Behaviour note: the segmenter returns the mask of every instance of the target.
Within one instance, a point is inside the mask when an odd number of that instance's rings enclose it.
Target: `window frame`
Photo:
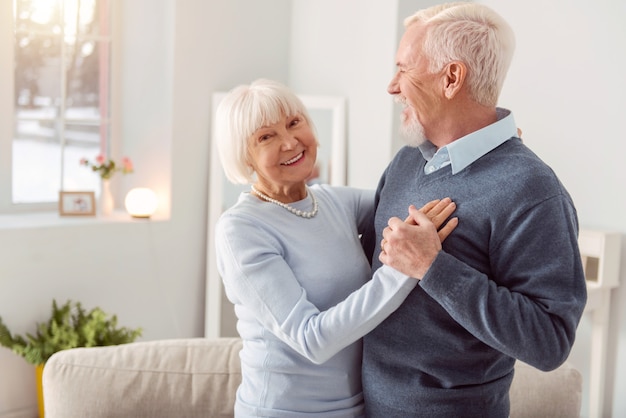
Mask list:
[[[15,203],[12,200],[13,151],[14,129],[17,120],[14,94],[15,42],[13,1],[0,2],[0,61],[7,64],[0,67],[0,214],[51,211],[58,210],[58,197],[55,201],[41,202]],[[114,124],[114,109],[112,97],[114,96],[114,62],[116,21],[119,14],[119,8],[116,0],[108,0],[108,34],[85,37],[107,45],[105,69],[106,87],[104,95],[107,107],[105,116],[98,119],[71,119],[63,111],[56,120],[62,128],[58,134],[62,137],[59,142],[61,149],[61,155],[59,161],[61,190],[63,190],[65,156],[63,150],[65,146],[65,139],[62,134],[66,125],[83,125],[104,127],[107,134],[100,137],[100,153],[109,157],[111,148],[111,139],[116,128]],[[61,97],[64,104],[66,99],[66,90],[64,85],[67,81],[63,74],[62,81]],[[69,58],[62,54],[62,69]],[[100,61],[101,71],[103,65]]]

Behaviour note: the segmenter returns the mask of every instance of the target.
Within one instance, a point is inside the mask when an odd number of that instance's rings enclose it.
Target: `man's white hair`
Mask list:
[[[435,6],[421,10],[404,20],[405,28],[417,23],[427,26],[423,49],[430,61],[430,71],[434,73],[443,69],[445,65],[453,61],[463,62],[468,68],[467,82],[469,94],[477,102],[486,106],[496,106],[515,48],[515,38],[512,29],[504,19],[490,8],[481,4],[465,2],[454,2]]]

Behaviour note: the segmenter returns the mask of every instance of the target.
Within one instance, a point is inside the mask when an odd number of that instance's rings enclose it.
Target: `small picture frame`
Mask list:
[[[95,216],[96,212],[95,207],[95,193],[92,191],[59,191],[59,214],[62,216]]]

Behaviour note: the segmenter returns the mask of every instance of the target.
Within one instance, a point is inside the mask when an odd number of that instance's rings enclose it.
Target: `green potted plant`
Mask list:
[[[41,386],[41,377],[45,362],[55,353],[62,350],[79,347],[88,347],[118,345],[132,342],[143,333],[141,328],[133,329],[125,327],[118,327],[116,315],[110,316],[98,307],[86,312],[80,303],[69,301],[59,307],[53,299],[51,317],[47,322],[37,324],[35,335],[28,333],[24,336],[18,335],[12,335],[0,316],[0,345],[8,348],[25,359],[29,363],[35,365],[37,375],[40,418],[43,418],[43,400]]]

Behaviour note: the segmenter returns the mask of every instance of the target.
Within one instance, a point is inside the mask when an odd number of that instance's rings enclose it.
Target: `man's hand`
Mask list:
[[[380,261],[414,278],[421,279],[426,273],[439,252],[442,248],[441,244],[458,225],[458,218],[453,218],[443,225],[446,220],[456,209],[456,205],[448,198],[428,203],[418,211],[412,204],[409,208],[409,215],[404,222],[395,216],[388,221],[388,225],[383,231],[383,238],[381,242],[381,252],[379,256]]]

